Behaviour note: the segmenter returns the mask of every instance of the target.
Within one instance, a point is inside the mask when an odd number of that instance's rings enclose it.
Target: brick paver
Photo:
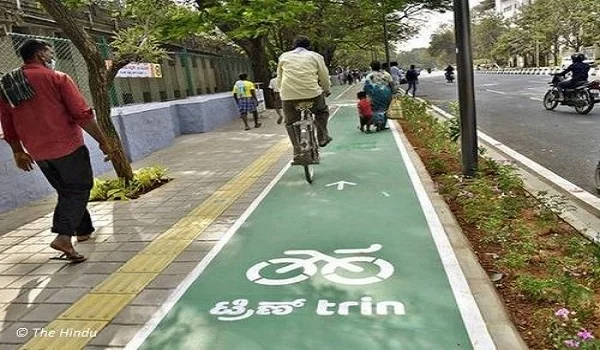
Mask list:
[[[216,132],[179,137],[171,147],[157,152],[135,164],[134,168],[156,165],[165,166],[175,180],[133,201],[92,203],[89,207],[97,229],[92,241],[76,244],[76,249],[88,257],[88,261],[75,265],[48,259],[58,254],[47,245],[54,237],[50,229],[54,198],[44,199],[28,206],[0,215],[0,348],[13,348],[31,339],[31,333],[24,337],[17,337],[17,328],[35,329],[45,326],[100,283],[206,199],[216,190],[239,173],[271,147],[286,137],[284,127],[275,124],[274,112],[268,111],[263,114],[263,127],[247,132],[242,130],[239,120]],[[217,219],[112,320],[87,346],[91,349],[124,346],[206,254],[290,158],[286,155],[260,179],[259,179],[228,209]]]

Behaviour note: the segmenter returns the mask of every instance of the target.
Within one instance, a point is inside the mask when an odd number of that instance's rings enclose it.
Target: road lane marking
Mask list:
[[[489,89],[485,89],[485,91],[498,94],[507,95],[507,93],[505,92]]]
[[[448,279],[457,304],[462,317],[470,339],[475,349],[495,350],[496,348],[483,318],[455,254],[454,250],[450,243],[448,236],[444,228],[428,194],[401,138],[396,124],[392,122],[390,124],[397,147],[405,164],[410,179],[424,213]]]
[[[543,99],[539,98],[531,97],[528,98],[535,101],[538,101],[543,102]]]
[[[351,85],[336,97],[335,96],[334,100],[337,100],[346,93],[352,88],[354,87],[354,84]]]
[[[281,170],[254,200],[209,252],[179,285],[174,289],[172,293],[162,305],[159,309],[134,336],[125,347],[126,350],[138,349],[150,335],[152,332],[167,315],[170,311],[207,267],[217,256],[238,230],[245,222],[290,168],[292,163],[288,163]],[[341,109],[337,108],[330,116],[330,119]],[[284,140],[289,143],[288,139]]]
[[[334,183],[327,184],[326,187],[335,186],[337,186],[337,190],[343,190],[345,185],[355,186],[356,184],[357,183],[347,182],[342,180]]]

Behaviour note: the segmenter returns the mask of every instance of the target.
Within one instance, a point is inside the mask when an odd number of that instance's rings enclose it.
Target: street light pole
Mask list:
[[[464,176],[473,177],[478,169],[478,146],[476,122],[476,113],[474,89],[473,65],[470,34],[470,25],[469,0],[454,0],[455,33],[456,43],[458,86],[460,110],[461,138],[462,171]]]

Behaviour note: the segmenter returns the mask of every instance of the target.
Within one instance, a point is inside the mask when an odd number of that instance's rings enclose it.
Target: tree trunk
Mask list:
[[[557,66],[559,65],[559,60],[560,48],[558,42],[558,40],[555,40],[553,44],[553,51],[552,53],[554,61],[554,65]]]
[[[99,52],[88,60],[89,82],[91,93],[95,108],[98,122],[100,126],[105,133],[111,148],[115,150],[111,158],[111,162],[118,177],[130,182],[133,178],[133,174],[131,166],[124,152],[120,138],[112,122],[108,90],[109,82],[106,66]]]
[[[133,174],[130,163],[125,156],[119,136],[115,129],[110,116],[110,107],[108,89],[107,69],[104,61],[97,47],[85,30],[74,20],[77,16],[68,9],[61,0],[38,0],[48,13],[56,22],[59,27],[75,46],[82,55],[87,64],[89,76],[89,82],[93,103],[96,113],[96,117],[101,128],[104,132],[111,146],[115,150],[111,160],[117,176],[128,181],[133,180]]]
[[[335,45],[329,45],[324,48],[324,49],[322,53],[325,63],[327,67],[331,67],[337,46]]]
[[[272,108],[273,102],[271,94],[267,91],[269,83],[271,79],[271,73],[269,70],[269,61],[267,53],[265,49],[264,41],[264,37],[256,37],[258,38],[245,39],[238,42],[238,43],[246,52],[250,59],[255,82],[261,82],[264,93],[266,108]]]

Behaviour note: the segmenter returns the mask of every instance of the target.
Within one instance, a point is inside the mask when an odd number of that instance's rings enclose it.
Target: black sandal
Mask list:
[[[67,251],[60,247],[58,247],[54,242],[50,244],[50,247],[63,253],[61,255],[57,257],[51,258],[53,260],[62,260],[69,261],[74,263],[78,263],[86,260],[87,258],[83,255],[77,252],[72,248],[71,247],[72,251]]]

